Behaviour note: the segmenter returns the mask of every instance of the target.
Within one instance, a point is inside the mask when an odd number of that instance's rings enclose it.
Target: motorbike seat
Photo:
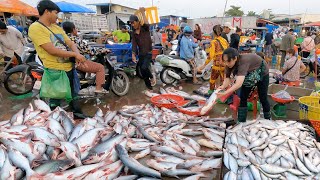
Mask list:
[[[34,69],[40,66],[39,65],[37,62],[31,62],[27,64],[32,67]]]
[[[177,59],[181,59],[180,56],[174,55],[169,55],[170,58]]]

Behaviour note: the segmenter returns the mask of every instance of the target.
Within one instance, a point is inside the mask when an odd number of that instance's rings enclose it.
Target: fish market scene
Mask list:
[[[266,1],[246,0],[183,0],[146,0],[0,0],[0,180],[172,180],[176,179],[191,180],[320,180],[320,0],[270,0]]]

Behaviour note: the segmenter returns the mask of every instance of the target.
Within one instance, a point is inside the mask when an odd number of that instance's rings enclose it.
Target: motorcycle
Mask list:
[[[304,72],[300,73],[300,78],[304,78],[310,75],[310,73],[314,73],[315,71],[315,67],[314,58],[315,60],[314,56],[311,56],[307,58],[303,58],[301,59],[305,66],[306,66],[306,70]],[[317,77],[320,77],[320,63],[318,59],[317,68],[317,75],[318,73]]]
[[[36,80],[41,81],[42,76],[44,72],[43,66],[41,61],[37,56],[34,48],[26,47],[25,50],[25,54],[23,57],[23,64],[9,70],[6,75],[4,82],[5,87],[7,91],[15,95],[22,95],[31,92],[35,86]],[[111,53],[109,50],[108,52],[104,52],[92,58],[92,60],[99,63],[103,64],[106,68],[106,83],[110,88],[116,95],[121,96],[126,95],[129,90],[129,78],[122,69],[114,65],[110,60],[109,54]],[[94,85],[95,81],[95,77],[90,79],[86,79],[86,73],[77,70],[80,81],[81,88]]]
[[[156,61],[160,62],[160,63],[163,67],[163,68],[160,74],[160,78],[163,83],[169,85],[173,84],[174,82],[186,79],[191,78],[193,77],[191,69],[191,65],[186,61],[181,59],[177,56],[159,55],[156,57]],[[206,52],[199,47],[198,47],[196,48],[195,49],[195,59],[197,66],[204,64],[204,63],[207,58]],[[205,81],[209,80],[211,75],[211,66],[207,66],[201,74],[197,74],[197,78],[201,78]]]

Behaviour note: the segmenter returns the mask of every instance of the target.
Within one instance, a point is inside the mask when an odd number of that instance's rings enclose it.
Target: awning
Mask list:
[[[118,18],[123,22],[124,22],[126,25],[129,20],[129,16],[119,16],[118,14],[117,18]]]
[[[60,8],[61,12],[68,13],[94,13],[96,12],[86,7],[76,4],[63,1],[59,2],[54,3]]]
[[[304,27],[309,27],[316,26],[320,26],[320,20],[319,22],[315,22],[304,25]]]

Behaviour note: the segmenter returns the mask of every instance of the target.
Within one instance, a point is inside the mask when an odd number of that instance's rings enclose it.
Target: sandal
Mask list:
[[[101,90],[95,90],[95,93],[102,94],[108,94],[110,92],[104,89]]]

